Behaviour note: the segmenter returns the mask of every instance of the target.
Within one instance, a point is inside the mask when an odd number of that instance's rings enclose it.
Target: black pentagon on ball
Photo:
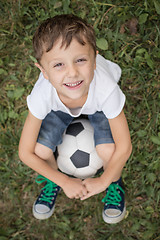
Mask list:
[[[75,136],[75,137],[81,132],[85,129],[84,128],[81,122],[76,122],[78,123],[73,123],[69,125],[66,131],[66,134],[73,136]]]
[[[72,162],[76,168],[80,168],[87,167],[89,164],[89,154],[80,150],[78,150],[70,157]]]

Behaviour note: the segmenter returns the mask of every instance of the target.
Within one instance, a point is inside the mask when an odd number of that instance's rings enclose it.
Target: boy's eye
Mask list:
[[[54,67],[60,67],[64,65],[61,63],[57,63],[59,64],[54,65]]]
[[[84,58],[80,58],[82,59],[78,59],[77,62],[83,62],[87,60]]]

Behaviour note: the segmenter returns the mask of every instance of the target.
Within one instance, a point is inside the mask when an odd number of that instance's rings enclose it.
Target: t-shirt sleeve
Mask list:
[[[124,106],[125,102],[125,96],[122,91],[119,87],[118,84],[117,86],[108,97],[104,103],[103,102],[102,110],[108,119],[112,119],[118,116],[121,112]]]
[[[27,98],[27,104],[28,108],[33,115],[37,118],[41,120],[43,120],[48,113],[49,112],[50,112],[49,108],[48,107],[46,103],[45,105],[45,102],[40,95],[40,97],[36,96],[39,94],[32,94],[34,93],[30,94]]]
[[[111,61],[106,59],[102,56],[98,54],[96,60],[97,66],[99,70],[101,73],[102,74],[104,73],[105,74],[107,78],[109,78],[113,80],[117,83],[120,79],[121,75],[121,69],[118,64],[115,63]]]
[[[52,90],[49,84],[49,82],[40,75],[40,76],[33,89],[30,95],[28,95],[27,100],[27,104],[28,108],[33,115],[37,118],[41,120],[43,120],[47,114],[51,111],[51,100]]]

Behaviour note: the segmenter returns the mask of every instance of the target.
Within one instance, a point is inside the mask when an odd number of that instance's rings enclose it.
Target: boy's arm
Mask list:
[[[105,190],[116,178],[121,172],[132,151],[132,147],[131,142],[130,135],[127,122],[123,110],[116,118],[108,120],[111,128],[112,134],[115,144],[115,150],[110,160],[107,164],[107,168],[106,169],[100,177],[96,178],[90,178],[83,181],[83,182],[89,193],[84,197],[80,200],[84,200],[91,196],[99,193]]]
[[[31,168],[40,174],[44,176],[50,180],[54,182],[61,187],[62,187],[66,195],[70,198],[80,197],[86,194],[87,193],[86,189],[82,183],[80,179],[76,179],[70,178],[67,175],[63,174],[57,170],[53,169],[46,161],[38,157],[35,153],[35,147],[37,140],[42,121],[33,116],[30,112],[29,113],[25,122],[21,136],[19,146],[19,156],[22,161]]]

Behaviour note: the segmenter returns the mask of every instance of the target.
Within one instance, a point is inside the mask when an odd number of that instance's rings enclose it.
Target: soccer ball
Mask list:
[[[58,155],[57,160],[57,164],[59,169],[63,172],[67,174],[81,179],[85,179],[89,177],[93,177],[96,173],[101,171],[103,168],[103,164],[101,159],[97,154],[94,144],[94,132],[93,128],[90,123],[89,120],[85,119],[77,119],[79,120],[74,120],[68,127],[63,135],[63,139],[62,144],[60,144],[57,148]]]

